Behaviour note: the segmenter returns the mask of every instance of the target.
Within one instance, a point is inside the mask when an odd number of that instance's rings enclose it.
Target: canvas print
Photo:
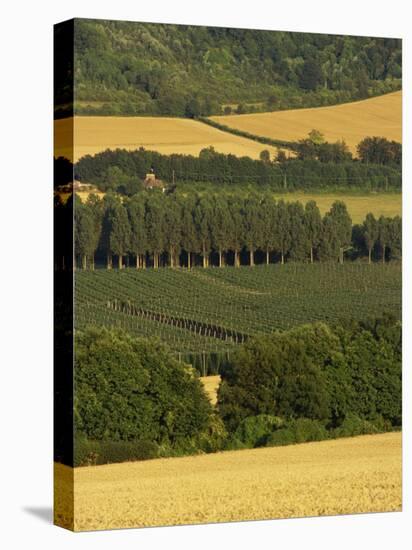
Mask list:
[[[55,377],[55,524],[77,531],[396,511],[401,510],[402,347],[401,343],[402,223],[402,46],[401,39],[82,19],[56,24],[54,34]]]

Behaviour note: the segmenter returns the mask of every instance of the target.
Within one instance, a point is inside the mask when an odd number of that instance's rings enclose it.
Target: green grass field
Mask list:
[[[137,270],[132,268],[112,271],[77,272],[75,284],[76,296],[76,328],[81,329],[88,325],[118,327],[140,336],[158,337],[165,342],[177,353],[205,353],[230,351],[249,336],[271,332],[276,329],[286,329],[300,324],[317,321],[334,322],[341,318],[359,319],[389,311],[399,316],[401,305],[401,263],[369,264],[347,262],[344,266],[336,264],[292,264],[234,268],[234,267],[184,270],[158,269]]]

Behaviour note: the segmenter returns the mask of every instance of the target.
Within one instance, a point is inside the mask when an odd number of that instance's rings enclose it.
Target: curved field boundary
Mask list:
[[[75,116],[74,120],[70,118],[55,120],[54,125],[55,137],[57,145],[54,156],[64,156],[75,162],[86,155],[93,155],[108,150],[125,149],[131,151],[139,149],[140,147],[166,155],[179,154],[198,156],[201,150],[213,146],[218,153],[230,154],[240,157],[247,156],[254,159],[258,159],[262,149],[256,141],[224,132],[193,119],[183,118],[158,117]],[[276,149],[270,149],[271,154],[276,154]]]
[[[402,92],[398,91],[364,100],[325,107],[309,108],[239,115],[213,116],[209,120],[222,126],[228,126],[232,131],[237,131],[286,144],[302,139],[314,128],[322,132],[328,142],[333,142],[344,139],[351,151],[356,154],[356,147],[361,140],[368,136],[381,136],[398,142],[402,142]]]
[[[250,139],[263,144],[275,147],[279,147],[295,151],[297,146],[297,141],[289,141],[271,138],[260,135],[250,133],[250,132],[226,125],[220,123],[213,119],[204,117],[198,117],[197,120],[222,131],[230,133],[234,135]]]

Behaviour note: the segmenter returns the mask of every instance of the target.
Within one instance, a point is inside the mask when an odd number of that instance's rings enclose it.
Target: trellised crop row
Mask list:
[[[343,318],[360,319],[387,311],[400,318],[401,263],[393,261],[386,264],[376,263],[369,265],[356,262],[303,264],[290,262],[283,266],[277,265],[235,268],[195,268],[191,270],[153,269],[139,270],[135,269],[80,271],[75,276],[76,328],[82,329],[90,325],[96,326],[117,327],[137,336],[156,337],[168,344],[174,353],[181,356],[207,354],[207,360],[211,354],[222,354],[233,351],[243,339],[236,336],[250,337],[321,320],[331,323]]]

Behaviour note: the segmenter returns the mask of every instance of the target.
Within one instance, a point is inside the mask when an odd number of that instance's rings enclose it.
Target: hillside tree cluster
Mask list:
[[[76,333],[75,380],[76,397],[75,410],[75,445],[74,462],[76,466],[209,452],[221,450],[273,446],[389,431],[400,428],[402,421],[401,323],[392,316],[384,315],[379,318],[362,321],[347,321],[331,326],[320,322],[269,335],[253,337],[241,346],[222,372],[216,408],[212,408],[198,377],[190,366],[176,360],[159,341],[131,337],[126,332],[92,327]]]

